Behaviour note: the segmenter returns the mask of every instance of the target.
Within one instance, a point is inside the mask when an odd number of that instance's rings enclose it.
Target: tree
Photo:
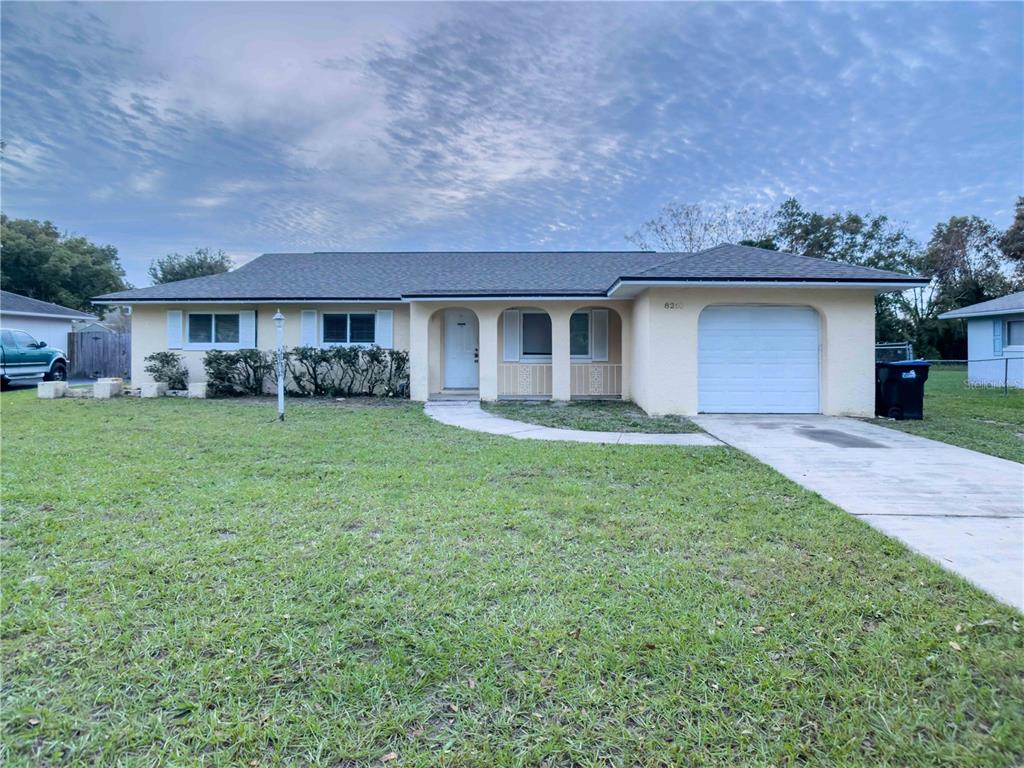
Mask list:
[[[116,249],[112,245],[99,246],[82,237],[62,234],[52,222],[26,219],[11,219],[0,213],[0,255],[0,281],[4,290],[86,311],[93,311],[89,301],[91,297],[128,288]]]
[[[935,226],[923,257],[922,266],[924,274],[935,279],[937,286],[936,304],[941,311],[955,309],[1002,296],[1011,291],[1011,283],[1007,276],[1000,248],[1000,232],[988,221],[976,216],[955,216]]]
[[[753,207],[735,208],[725,205],[708,205],[700,203],[682,204],[673,203],[664,206],[657,216],[644,224],[626,239],[646,251],[697,252],[725,242],[745,244],[757,244],[763,247],[774,247],[771,242],[772,216],[770,211]]]
[[[1004,232],[999,241],[999,247],[1004,257],[1015,267],[1017,286],[1024,285],[1024,195],[1016,200],[1014,220],[1008,229]]]
[[[221,250],[214,252],[207,248],[197,248],[191,253],[187,254],[171,253],[151,263],[148,272],[154,284],[162,284],[192,278],[228,272],[232,266],[231,258]]]
[[[776,229],[772,237],[780,249],[802,255],[881,269],[913,273],[917,271],[920,261],[920,246],[913,238],[883,215],[863,215],[851,212],[823,214],[804,210],[796,199],[790,198],[781,205],[774,215]],[[903,296],[899,294],[883,294],[876,297],[876,340],[881,341],[902,340],[908,333]]]

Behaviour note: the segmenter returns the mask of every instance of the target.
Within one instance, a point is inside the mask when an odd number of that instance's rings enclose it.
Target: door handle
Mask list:
[[[475,363],[478,363],[479,359],[479,349],[475,347],[474,352],[474,358],[473,358]]]

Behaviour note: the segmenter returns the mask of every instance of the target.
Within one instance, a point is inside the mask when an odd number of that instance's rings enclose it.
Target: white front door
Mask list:
[[[699,376],[698,411],[706,413],[819,413],[819,318],[814,308],[798,306],[712,306],[704,309],[699,318]]]
[[[450,309],[445,311],[444,378],[444,387],[448,389],[475,389],[479,386],[478,371],[478,323],[475,314],[469,310],[457,309]]]

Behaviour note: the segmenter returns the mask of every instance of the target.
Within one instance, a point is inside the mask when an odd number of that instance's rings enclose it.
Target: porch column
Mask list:
[[[431,313],[431,305],[423,302],[410,302],[410,311],[409,373],[410,377],[410,399],[416,401],[427,401],[429,394],[429,321]]]
[[[632,303],[615,308],[620,316],[621,328],[620,332],[621,366],[621,381],[622,389],[621,396],[623,400],[632,400],[633,344],[632,315]]]
[[[498,353],[497,330],[500,309],[495,307],[483,307],[476,310],[479,327],[478,350],[479,394],[481,401],[493,401],[497,399],[498,391]]]
[[[569,401],[571,396],[571,366],[570,343],[570,318],[572,313],[572,309],[553,308],[549,310],[552,327],[552,399],[558,401]]]

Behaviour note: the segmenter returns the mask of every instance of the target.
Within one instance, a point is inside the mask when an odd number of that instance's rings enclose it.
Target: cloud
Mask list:
[[[952,208],[981,213],[1006,209],[984,201],[1013,197],[1023,174],[1020,5],[716,4],[98,4],[5,4],[2,31],[5,205],[120,242],[129,261],[133,252],[211,244],[241,252],[292,248],[622,247],[621,237],[671,199],[771,205],[792,194],[811,206],[873,207],[904,216],[922,231]]]

